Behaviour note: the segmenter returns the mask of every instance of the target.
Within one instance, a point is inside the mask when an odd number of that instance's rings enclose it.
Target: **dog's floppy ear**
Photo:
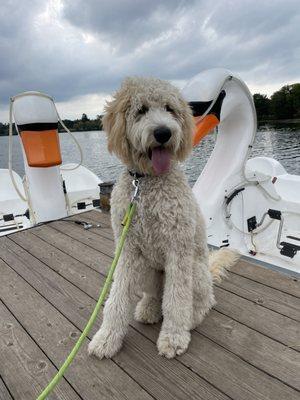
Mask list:
[[[177,152],[177,157],[179,161],[184,161],[190,153],[192,149],[192,142],[193,134],[195,126],[193,117],[192,112],[187,102],[180,98],[181,107],[180,112],[180,117],[182,121],[182,136],[180,146]]]
[[[130,152],[129,145],[128,141],[126,137],[126,121],[125,114],[127,109],[129,105],[129,97],[124,94],[121,90],[115,94],[114,99],[106,104],[105,110],[105,114],[102,120],[103,128],[107,135],[108,145],[108,150],[116,154],[122,161],[126,163],[130,162]]]

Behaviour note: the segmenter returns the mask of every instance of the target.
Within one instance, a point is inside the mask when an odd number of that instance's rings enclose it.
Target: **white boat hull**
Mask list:
[[[240,190],[232,199],[228,205],[226,205],[228,197],[223,194],[223,199],[211,214],[206,214],[207,230],[209,243],[216,246],[230,246],[253,259],[263,261],[279,267],[288,269],[300,273],[300,177],[288,174],[281,165],[274,160],[263,157],[257,157],[248,161],[246,165],[246,171],[248,178],[253,177],[253,185],[245,182],[234,186],[230,180],[225,185],[225,190],[230,197],[236,190]],[[276,219],[272,218],[267,214],[261,226],[251,231],[251,223],[258,224],[269,209],[281,212],[281,219]],[[299,245],[299,250],[293,254],[293,246],[296,250]],[[282,229],[280,234],[281,220],[282,219]],[[257,179],[261,179],[261,182],[257,184]],[[262,161],[265,167],[262,171]],[[269,171],[265,170],[269,164]]]
[[[47,168],[39,176],[39,168],[27,168],[27,174],[23,179],[15,172],[13,172],[16,184],[21,193],[25,196],[25,188],[28,202],[20,199],[11,181],[8,169],[0,169],[0,236],[2,236],[32,227],[39,223],[58,219],[93,209],[93,200],[99,200],[99,184],[103,181],[92,172],[83,166],[78,167],[76,170],[65,170],[68,168],[73,168],[73,164],[62,165],[62,170],[58,167]]]

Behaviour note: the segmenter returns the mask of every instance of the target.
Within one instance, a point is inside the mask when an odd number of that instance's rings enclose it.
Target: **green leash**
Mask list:
[[[68,368],[78,352],[85,339],[89,333],[97,317],[99,311],[105,299],[110,287],[112,282],[113,276],[115,270],[122,251],[129,228],[136,210],[136,203],[135,201],[138,194],[138,181],[134,179],[133,184],[136,189],[131,202],[129,205],[122,223],[124,225],[122,233],[119,241],[117,247],[116,252],[103,287],[96,305],[90,318],[87,324],[75,345],[65,361],[57,373],[52,380],[38,397],[37,400],[44,400],[51,393],[62,378],[67,369]]]

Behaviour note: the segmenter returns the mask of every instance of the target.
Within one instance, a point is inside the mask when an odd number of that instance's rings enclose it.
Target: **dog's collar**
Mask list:
[[[144,177],[147,175],[139,173],[135,171],[129,170],[128,169],[128,173],[133,177],[136,179],[139,179]]]

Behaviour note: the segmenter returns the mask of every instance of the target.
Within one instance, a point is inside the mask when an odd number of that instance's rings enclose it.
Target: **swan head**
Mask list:
[[[218,125],[231,115],[238,111],[238,106],[244,102],[245,94],[248,99],[247,103],[253,103],[252,97],[246,85],[238,78],[234,76],[231,71],[223,68],[213,68],[202,72],[193,77],[185,86],[182,91],[183,96],[189,103],[195,118],[196,128],[193,142],[194,146],[198,144],[200,140],[214,129]]]

